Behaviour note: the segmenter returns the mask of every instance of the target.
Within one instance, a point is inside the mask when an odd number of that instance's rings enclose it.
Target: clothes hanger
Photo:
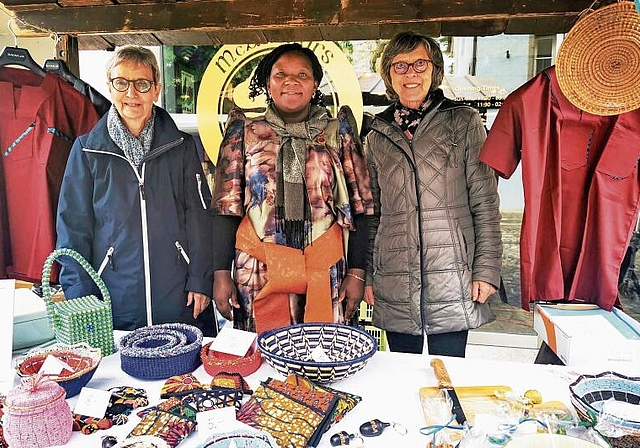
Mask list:
[[[59,43],[60,39],[56,32],[49,35],[54,39],[54,58],[46,60],[43,66],[44,70],[48,72],[54,73],[60,76],[68,82],[75,83],[80,80],[71,72],[67,64],[63,60],[57,59],[57,44]]]
[[[12,17],[8,22],[7,26],[14,38],[14,47],[6,46],[0,55],[0,66],[16,65],[24,67],[37,74],[43,77],[45,76],[45,71],[35,62],[27,49],[18,47],[17,40],[17,36],[11,27],[11,23],[15,20]]]

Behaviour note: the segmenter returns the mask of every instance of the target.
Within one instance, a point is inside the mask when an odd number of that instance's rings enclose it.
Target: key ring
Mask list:
[[[361,444],[364,444],[364,440],[360,435],[354,434],[350,434],[345,431],[341,431],[331,436],[330,441],[331,446],[348,446],[352,440],[359,439]]]
[[[406,435],[408,431],[404,426],[398,423],[392,422],[383,422],[378,419],[374,419],[364,423],[360,425],[359,430],[360,434],[365,437],[374,437],[378,436],[382,434],[386,428],[390,427],[397,433],[401,435]]]

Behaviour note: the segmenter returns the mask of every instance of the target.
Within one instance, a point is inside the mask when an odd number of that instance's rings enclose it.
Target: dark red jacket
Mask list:
[[[99,118],[90,100],[56,75],[48,73],[44,78],[27,70],[0,66],[0,150],[5,188],[0,203],[0,215],[3,220],[3,236],[4,256],[0,261],[0,272],[6,270],[7,275],[20,279],[40,282],[44,260],[55,247],[55,224],[57,203],[64,170],[73,140],[93,127]]]
[[[498,114],[480,154],[480,160],[491,166],[504,178],[511,177],[521,159],[525,202],[520,243],[522,308],[529,310],[529,302],[566,299],[599,304],[602,309],[611,310],[617,299],[617,283],[621,263],[636,222],[640,202],[638,171],[638,158],[640,154],[640,109],[617,116],[602,117],[583,112],[571,104],[560,91],[552,66],[509,95]]]

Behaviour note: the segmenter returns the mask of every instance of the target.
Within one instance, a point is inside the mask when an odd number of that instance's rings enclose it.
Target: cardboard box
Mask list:
[[[640,324],[621,310],[615,309],[611,312],[605,311],[594,305],[567,304],[549,305],[536,304],[534,311],[534,329],[538,334],[566,365],[571,366],[613,363],[617,364],[638,365],[640,361]]]

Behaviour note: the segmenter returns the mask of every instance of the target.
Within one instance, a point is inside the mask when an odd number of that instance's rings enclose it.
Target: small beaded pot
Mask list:
[[[58,384],[39,375],[22,378],[19,385],[10,391],[6,399],[5,410],[3,421],[5,438],[11,448],[39,448],[66,444],[71,437],[73,423],[72,412],[65,399],[66,395],[65,390]]]

